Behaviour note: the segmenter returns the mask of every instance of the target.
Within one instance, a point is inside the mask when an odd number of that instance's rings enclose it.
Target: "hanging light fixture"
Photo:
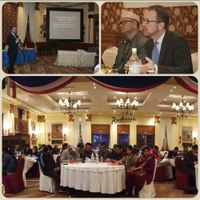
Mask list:
[[[187,113],[191,113],[194,109],[194,105],[190,105],[189,102],[184,101],[183,99],[183,95],[182,94],[182,99],[180,103],[179,104],[173,103],[172,106],[172,110],[176,112],[177,112],[177,117],[182,118],[187,118]]]
[[[64,114],[68,114],[69,115],[73,114],[74,115],[77,110],[77,108],[78,110],[81,104],[81,100],[79,100],[76,102],[73,101],[70,96],[70,92],[69,91],[69,96],[68,98],[64,98],[60,99],[58,103],[60,107]]]
[[[131,110],[132,112],[137,109],[138,105],[139,104],[137,100],[135,98],[133,101],[131,100],[130,99],[128,96],[127,92],[126,94],[126,98],[125,100],[121,98],[116,101],[116,104],[118,107],[119,108],[123,111],[122,114],[131,114]]]

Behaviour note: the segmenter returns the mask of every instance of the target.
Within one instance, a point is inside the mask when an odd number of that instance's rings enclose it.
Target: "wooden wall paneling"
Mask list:
[[[92,124],[91,127],[92,133],[100,133],[101,134],[106,133],[110,133],[110,125],[107,125],[103,124],[105,125],[101,124],[97,125],[98,124]]]

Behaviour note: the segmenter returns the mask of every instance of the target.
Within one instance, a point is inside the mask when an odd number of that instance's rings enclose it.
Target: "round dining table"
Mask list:
[[[125,189],[125,169],[124,165],[120,165],[109,163],[70,163],[66,164],[61,164],[61,186],[74,188],[78,190],[80,190],[99,193],[110,194],[114,194],[120,192],[124,189]]]

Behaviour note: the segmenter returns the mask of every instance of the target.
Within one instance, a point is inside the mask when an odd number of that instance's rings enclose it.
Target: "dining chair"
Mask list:
[[[16,167],[16,172],[10,175],[3,175],[3,184],[5,187],[5,193],[18,193],[24,190],[24,182],[22,176],[23,171],[24,167],[24,162],[25,162],[24,158],[20,157],[19,159],[18,157],[17,169]]]
[[[186,189],[189,185],[189,176],[185,174],[182,170],[183,161],[180,157],[176,157],[175,160],[175,170],[176,176],[175,187],[179,189]]]
[[[157,165],[157,161],[155,158],[155,165],[154,169],[153,176],[152,180],[150,184],[146,184],[146,181],[142,189],[140,190],[139,194],[139,198],[154,198],[156,195],[154,184],[154,180],[156,172]]]
[[[57,193],[56,183],[55,183],[54,179],[48,176],[44,175],[43,170],[42,172],[42,168],[40,164],[41,163],[38,163],[39,167],[40,176],[39,181],[39,190],[42,191],[46,191],[50,193]]]

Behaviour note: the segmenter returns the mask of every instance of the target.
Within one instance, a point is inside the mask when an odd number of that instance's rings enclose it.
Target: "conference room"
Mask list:
[[[82,76],[65,76],[61,77],[53,76],[13,76],[4,78],[2,88],[2,125],[3,155],[6,148],[13,152],[14,157],[17,161],[16,170],[10,174],[2,173],[2,191],[4,196],[8,198],[34,198],[97,197],[111,197],[116,198],[120,197],[169,198],[192,198],[196,196],[198,187],[198,160],[194,160],[191,169],[194,173],[194,181],[192,186],[190,177],[180,166],[186,166],[186,155],[194,155],[197,159],[198,147],[198,83],[196,78],[187,76],[168,76],[134,77],[114,76],[110,77],[96,76],[92,77]],[[136,195],[138,186],[143,178],[135,179],[136,175],[127,175],[132,168],[128,167],[123,162],[123,158],[133,153],[137,158],[136,164],[139,159],[148,154],[149,158],[153,159],[150,182],[144,182]],[[46,155],[54,166],[58,176],[51,177],[46,171]],[[127,179],[131,177],[135,187],[131,188],[131,194],[126,194],[129,187]],[[173,172],[171,178],[165,169],[169,169]],[[155,153],[159,149],[160,160]],[[101,153],[106,151],[107,157]]]
[[[92,2],[12,2],[8,2],[2,5],[2,68],[5,73],[28,74],[94,74],[94,67],[99,63],[98,59],[99,45],[98,37],[99,23],[99,9],[97,4]]]
[[[192,2],[141,2],[106,2],[102,5],[101,14],[101,48],[102,62],[101,66],[102,70],[105,74],[128,74],[142,74],[146,73],[150,74],[154,73],[159,74],[191,74],[197,72],[198,66],[198,6]],[[154,60],[153,53],[153,41],[159,41],[157,45],[159,60]],[[150,58],[157,65],[157,69],[155,67],[144,71],[144,65],[152,63],[144,57]],[[138,58],[134,58],[133,48],[136,51]],[[139,64],[141,66],[139,70],[137,70]],[[132,69],[134,65],[136,65],[135,69]],[[136,60],[140,59],[141,63]],[[153,6],[158,5],[160,6],[153,7]],[[159,29],[155,28],[159,26]],[[148,10],[151,5],[152,7]]]

